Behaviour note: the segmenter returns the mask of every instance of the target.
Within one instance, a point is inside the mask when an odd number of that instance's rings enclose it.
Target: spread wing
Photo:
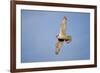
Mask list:
[[[61,35],[65,35],[66,33],[66,23],[67,17],[66,19],[65,15],[61,23],[60,28],[60,33]]]
[[[59,39],[56,44],[56,54],[59,54],[61,48],[63,44],[63,41],[59,41]]]

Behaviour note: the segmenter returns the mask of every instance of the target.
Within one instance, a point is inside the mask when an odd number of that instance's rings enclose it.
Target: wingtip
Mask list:
[[[56,56],[57,55],[60,53],[56,52]]]
[[[67,20],[67,17],[65,15],[64,18],[65,19]]]
[[[59,55],[60,50],[57,51],[56,49],[55,54],[58,55]]]

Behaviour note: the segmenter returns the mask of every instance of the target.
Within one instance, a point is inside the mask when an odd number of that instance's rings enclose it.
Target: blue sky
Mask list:
[[[31,62],[39,62],[56,61],[62,61],[79,60],[83,60],[90,59],[90,15],[89,13],[69,12],[64,12],[48,11],[30,10],[21,10],[21,27],[22,25],[21,34],[22,41],[21,44],[21,61],[22,63]],[[56,55],[55,52],[55,47],[57,39],[56,36],[59,32],[59,30],[60,24],[64,16],[66,16],[68,20],[67,23],[67,28],[66,32],[70,35],[72,36],[72,42],[69,44],[68,45],[65,41],[62,48],[59,55]]]

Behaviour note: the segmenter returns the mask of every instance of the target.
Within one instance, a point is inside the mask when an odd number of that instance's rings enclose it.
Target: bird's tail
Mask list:
[[[72,37],[71,36],[67,36],[68,40],[65,41],[68,43],[70,43],[72,41]]]

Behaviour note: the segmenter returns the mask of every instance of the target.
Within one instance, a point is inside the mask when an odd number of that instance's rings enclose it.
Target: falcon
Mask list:
[[[58,55],[60,51],[62,46],[63,46],[64,41],[68,43],[70,43],[72,41],[72,37],[66,33],[66,31],[67,19],[65,15],[60,25],[60,31],[58,35],[56,36],[57,38],[56,49],[56,53],[55,51],[56,55]]]

